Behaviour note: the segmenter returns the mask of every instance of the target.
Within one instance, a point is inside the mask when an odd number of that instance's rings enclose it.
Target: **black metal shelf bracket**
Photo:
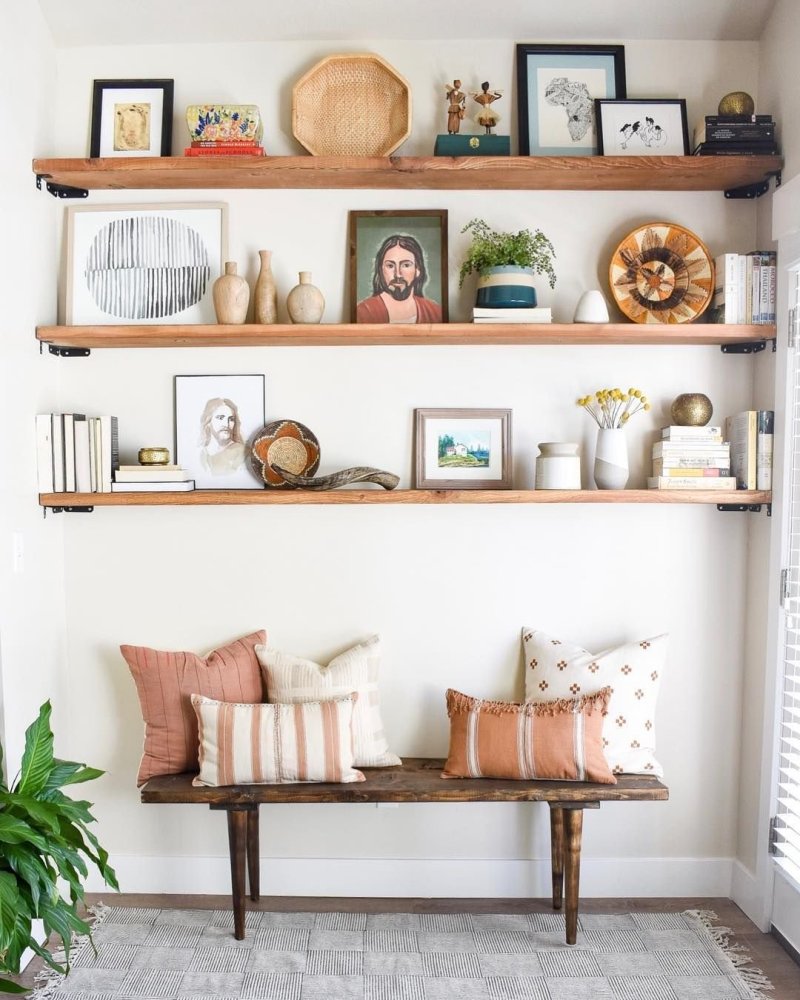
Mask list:
[[[735,343],[728,343],[720,345],[721,352],[727,354],[754,354],[762,352],[766,349],[767,340],[760,340],[756,341]],[[773,352],[775,349],[775,341],[773,341]]]
[[[725,190],[724,195],[728,199],[753,199],[761,197],[769,191],[770,183],[770,178],[774,177],[776,182],[776,187],[781,186],[781,170],[769,171],[762,180],[746,185]]]
[[[50,354],[60,357],[89,357],[91,352],[89,348],[71,347],[66,347],[52,344],[48,344],[48,350]]]
[[[54,513],[92,513],[94,510],[94,506],[54,506],[47,508],[46,506],[45,510],[49,509]]]
[[[43,175],[36,174],[36,186],[39,191],[42,187],[42,181],[45,180],[46,190],[52,195],[60,199],[69,199],[88,198],[88,189],[81,188],[64,185],[47,180]]]
[[[739,504],[731,503],[721,503],[716,505],[718,511],[725,512],[744,512],[759,513],[764,505],[760,504],[749,504],[743,503]],[[772,503],[766,503],[767,512],[767,516],[771,516]]]

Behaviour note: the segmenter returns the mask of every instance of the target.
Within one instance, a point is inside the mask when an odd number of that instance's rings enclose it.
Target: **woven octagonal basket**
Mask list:
[[[411,101],[408,83],[401,75],[379,56],[367,53],[334,55],[325,58],[308,71],[294,86],[292,114],[293,134],[308,151],[315,155],[364,156],[387,156],[399,147],[411,132]]]

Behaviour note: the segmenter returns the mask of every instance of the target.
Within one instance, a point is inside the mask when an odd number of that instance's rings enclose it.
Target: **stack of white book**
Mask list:
[[[530,307],[508,308],[482,307],[477,306],[473,307],[473,323],[552,323],[552,311],[550,307]]]
[[[92,416],[75,413],[46,413],[36,415],[37,472],[39,493],[94,493],[111,492],[113,474],[118,465],[118,418],[110,415]]]
[[[165,492],[190,491],[195,490],[195,483],[188,471],[178,465],[168,464],[164,465],[120,465],[111,488],[113,492],[138,492],[161,491]]]
[[[711,489],[732,490],[736,488],[736,480],[731,475],[729,443],[723,440],[721,426],[707,426],[701,427],[671,425],[662,429],[662,439],[652,446],[653,476],[647,480],[648,488],[665,490],[686,489]]]

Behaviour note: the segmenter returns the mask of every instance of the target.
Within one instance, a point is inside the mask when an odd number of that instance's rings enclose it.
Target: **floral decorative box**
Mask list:
[[[247,142],[254,143],[260,141],[262,134],[262,123],[259,108],[255,105],[211,104],[187,106],[186,118],[191,140],[195,142]]]

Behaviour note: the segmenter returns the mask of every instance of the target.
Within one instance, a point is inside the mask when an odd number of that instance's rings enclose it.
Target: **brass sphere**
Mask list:
[[[721,115],[753,115],[755,111],[755,106],[753,98],[745,92],[741,91],[736,91],[727,94],[719,101],[718,112]]]
[[[704,393],[685,393],[677,396],[671,407],[671,416],[674,424],[681,426],[703,426],[707,424],[713,414],[713,407],[711,401]]]
[[[144,447],[138,450],[138,460],[141,465],[151,465],[153,466],[169,464],[170,456],[169,449],[165,447]]]

